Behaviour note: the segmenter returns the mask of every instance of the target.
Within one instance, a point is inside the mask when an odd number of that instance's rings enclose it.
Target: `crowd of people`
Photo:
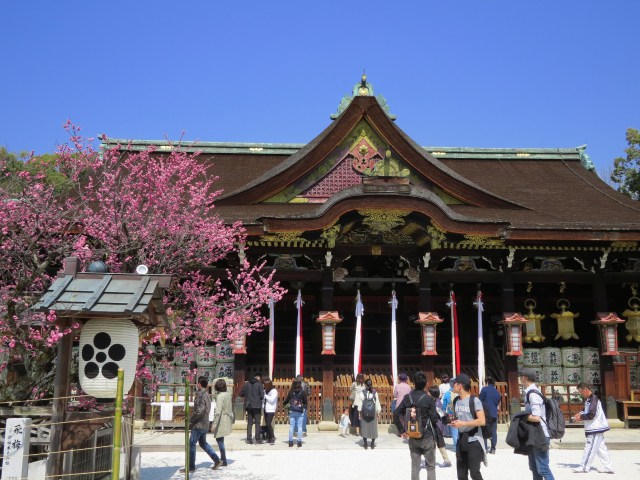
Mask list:
[[[488,454],[496,454],[498,409],[501,398],[493,378],[488,377],[478,396],[471,395],[471,378],[464,373],[452,378],[444,374],[440,384],[427,387],[427,376],[421,371],[414,373],[412,389],[407,374],[401,373],[393,390],[392,417],[398,435],[407,441],[411,460],[411,479],[418,480],[423,457],[428,480],[436,479],[436,449],[442,455],[442,468],[453,466],[445,446],[445,437],[452,438],[458,479],[482,480],[481,465],[488,465]],[[211,398],[207,392],[207,378],[199,377],[190,422],[189,470],[194,470],[197,443],[213,461],[213,470],[227,465],[224,438],[231,434],[234,421],[231,396],[223,379],[217,380],[214,386],[215,415],[210,423]],[[549,465],[550,427],[548,422],[544,396],[536,384],[536,371],[524,368],[520,373],[520,380],[524,387],[525,411],[513,417],[511,429],[515,432],[515,452],[527,455],[534,480],[555,480]],[[339,435],[346,437],[353,431],[361,437],[364,449],[375,449],[382,406],[372,380],[359,373],[351,386],[349,396],[350,406],[344,409],[339,420]],[[243,399],[247,422],[246,444],[276,443],[273,420],[277,410],[278,393],[271,379],[257,374],[243,385],[240,395]],[[612,462],[604,441],[604,434],[609,428],[602,404],[586,383],[580,383],[577,388],[584,400],[584,409],[572,418],[576,421],[584,421],[586,439],[583,460],[575,473],[588,473],[596,457],[601,460],[605,473],[614,473]],[[289,421],[288,446],[302,447],[307,425],[310,387],[300,374],[293,381],[283,402]],[[206,432],[212,432],[218,446],[219,456],[206,440]]]

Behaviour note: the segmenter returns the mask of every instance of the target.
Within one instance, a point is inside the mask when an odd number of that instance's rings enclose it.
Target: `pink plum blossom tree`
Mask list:
[[[71,137],[69,143],[59,147],[53,166],[34,168],[37,158],[30,158],[24,168],[13,169],[0,157],[0,248],[2,258],[0,277],[0,355],[6,354],[0,369],[6,368],[7,356],[21,362],[32,362],[49,349],[47,360],[53,358],[50,349],[63,336],[80,327],[76,324],[63,330],[55,323],[55,314],[40,315],[29,312],[29,308],[48,286],[66,256],[75,255],[86,265],[95,260],[102,260],[112,273],[133,272],[138,264],[147,264],[150,273],[174,273],[177,279],[165,299],[170,319],[169,330],[157,334],[151,341],[167,338],[171,341],[199,349],[209,342],[229,341],[263,328],[269,322],[262,312],[271,297],[277,302],[285,291],[273,280],[274,271],[265,272],[262,265],[251,265],[245,260],[240,261],[222,277],[215,278],[204,273],[223,260],[231,258],[246,237],[241,223],[226,224],[215,211],[214,200],[220,193],[215,187],[216,178],[211,176],[197,153],[190,153],[174,144],[168,153],[151,147],[144,151],[132,151],[125,145],[99,151],[92,148],[92,139],[83,139],[78,128],[68,122],[65,127]],[[49,181],[55,171],[56,182]],[[45,387],[37,385],[39,395]]]

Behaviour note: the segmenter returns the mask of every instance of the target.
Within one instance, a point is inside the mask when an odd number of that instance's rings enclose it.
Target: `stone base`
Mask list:
[[[337,431],[339,426],[334,422],[325,421],[321,421],[321,422],[317,424],[317,429],[319,432],[326,431]]]
[[[247,421],[245,420],[237,420],[233,423],[232,430],[236,431],[245,431],[246,433],[247,425]]]
[[[615,428],[624,428],[624,422],[618,419],[616,419],[608,418],[607,421],[610,427],[610,428],[614,429]]]

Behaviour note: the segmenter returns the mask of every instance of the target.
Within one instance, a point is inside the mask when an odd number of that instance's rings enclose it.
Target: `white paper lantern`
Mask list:
[[[128,392],[132,385],[135,377],[138,352],[138,329],[130,320],[116,319],[91,319],[83,326],[80,337],[80,349],[79,376],[82,389],[88,394],[98,398],[115,398],[117,389],[117,372],[121,367],[124,371],[124,392]]]

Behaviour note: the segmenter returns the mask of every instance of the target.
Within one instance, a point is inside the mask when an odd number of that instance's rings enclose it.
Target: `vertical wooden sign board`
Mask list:
[[[4,454],[2,466],[2,480],[19,480],[28,478],[28,466],[31,425],[32,420],[29,418],[8,418],[6,424],[4,448]]]

